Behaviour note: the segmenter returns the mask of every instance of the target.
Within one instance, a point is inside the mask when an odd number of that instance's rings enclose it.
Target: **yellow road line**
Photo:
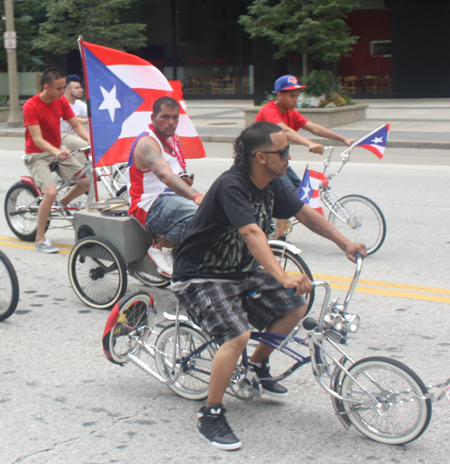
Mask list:
[[[441,296],[421,294],[420,293],[404,292],[393,290],[388,290],[365,287],[362,287],[358,285],[355,290],[356,292],[373,294],[377,294],[387,296],[420,300],[446,303],[450,303],[450,298]],[[349,286],[341,284],[331,283],[330,282],[330,286],[335,289],[348,290]]]
[[[355,290],[356,292],[419,300],[446,303],[450,303],[450,297],[440,296],[441,295],[450,295],[450,289],[444,289],[432,287],[402,284],[362,279],[360,279]],[[335,289],[348,290],[349,285],[341,284],[336,282],[351,282],[353,278],[320,274],[313,274],[315,280],[324,280],[330,283],[330,286]],[[24,242],[16,238],[0,236],[0,246],[34,250],[34,245],[28,242]],[[73,245],[58,243],[54,243],[54,245],[60,247],[59,253],[69,255]],[[290,271],[289,275],[297,275],[300,273]],[[383,287],[381,288],[370,288],[372,287]],[[402,290],[411,290],[409,291],[400,291]],[[398,290],[391,290],[389,288]],[[425,293],[432,293],[430,295]],[[432,295],[433,293],[439,295]]]
[[[17,238],[6,237],[4,236],[0,236],[0,240],[4,240],[18,243],[23,244],[28,243],[32,243],[30,242],[24,242]],[[69,250],[73,249],[73,245],[61,243],[58,243],[52,242],[54,245],[59,247],[66,248]],[[4,243],[5,246],[10,246],[14,247],[16,246]],[[30,249],[34,249],[34,245],[30,245]],[[21,248],[27,248],[27,246],[23,246],[25,247],[18,247]]]
[[[358,283],[363,284],[375,286],[397,288],[402,289],[406,289],[414,291],[419,291],[433,293],[439,293],[446,294],[450,295],[450,289],[441,289],[433,287],[419,286],[414,285],[402,284],[393,283],[360,279]],[[326,275],[318,274],[313,274],[314,278],[327,281],[332,281],[351,282],[353,278]]]

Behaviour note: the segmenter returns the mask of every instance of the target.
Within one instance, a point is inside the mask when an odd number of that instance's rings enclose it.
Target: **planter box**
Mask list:
[[[347,106],[334,108],[299,108],[295,110],[299,112],[310,121],[324,126],[330,128],[361,121],[366,119],[366,109],[369,105],[361,104]],[[245,114],[245,123],[246,127],[253,123],[257,113],[260,109],[258,106],[253,108],[247,108],[244,110]]]
[[[0,123],[6,123],[8,119],[9,115],[9,107],[0,107]],[[22,116],[22,107],[21,108],[20,106],[19,111]],[[23,121],[23,116],[22,119]]]

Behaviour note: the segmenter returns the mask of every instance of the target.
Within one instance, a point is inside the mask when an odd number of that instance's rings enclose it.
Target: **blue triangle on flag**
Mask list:
[[[313,193],[313,190],[311,186],[309,173],[308,169],[306,169],[297,195],[298,198],[305,203],[308,205]]]
[[[130,115],[134,113],[144,100],[141,96],[127,85],[114,74],[89,50],[85,47],[85,59],[89,89],[89,93],[91,117],[92,139],[95,157],[96,166],[101,158],[117,140],[121,133],[123,123]]]

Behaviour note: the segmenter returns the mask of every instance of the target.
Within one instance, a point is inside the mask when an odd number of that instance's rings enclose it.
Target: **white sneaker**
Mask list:
[[[160,250],[153,246],[148,249],[147,254],[150,260],[154,262],[157,267],[158,272],[162,275],[169,277],[171,277],[173,272],[173,259],[172,248],[164,248],[164,247]]]
[[[36,251],[42,252],[45,253],[55,253],[59,252],[59,248],[58,248],[53,245],[52,244],[48,238],[44,242],[40,243],[35,242],[35,247]]]

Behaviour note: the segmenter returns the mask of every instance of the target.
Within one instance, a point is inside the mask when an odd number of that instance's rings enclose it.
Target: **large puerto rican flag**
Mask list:
[[[186,112],[180,82],[173,82],[173,87],[161,72],[150,63],[134,55],[86,42],[80,38],[79,43],[83,62],[85,77],[86,95],[89,102],[90,112],[89,123],[92,149],[95,166],[108,166],[127,161],[132,143],[139,134],[148,128],[154,101],[163,96],[170,96],[181,103],[179,124],[176,132],[182,142],[184,158],[200,158],[205,157],[204,147],[191,120]]]

